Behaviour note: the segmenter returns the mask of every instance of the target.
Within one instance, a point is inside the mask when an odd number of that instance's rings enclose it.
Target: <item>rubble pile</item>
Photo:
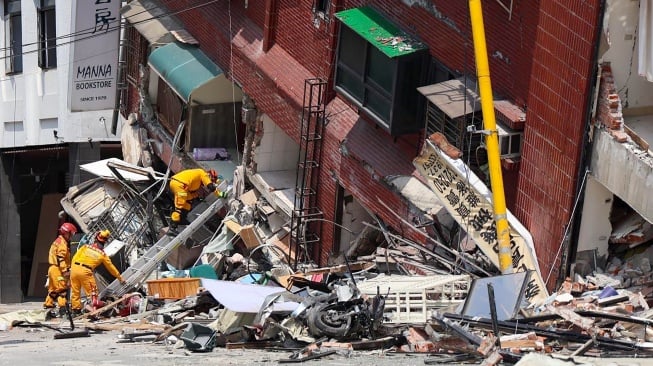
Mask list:
[[[121,232],[115,225],[119,246],[116,251],[131,267],[158,246],[171,250],[167,256],[149,258],[148,268],[160,267],[144,278],[144,267],[125,271],[127,285],[103,283],[100,273],[98,281],[103,287],[103,303],[87,305],[87,312],[71,320],[71,329],[84,328],[84,336],[92,336],[93,331],[120,331],[119,343],[142,342],[205,353],[221,348],[231,349],[254,348],[287,351],[289,356],[281,363],[301,362],[324,357],[349,357],[355,351],[376,350],[385,353],[426,354],[425,363],[454,363],[473,362],[487,365],[517,363],[527,354],[572,358],[582,356],[604,357],[608,356],[649,357],[653,347],[652,312],[649,307],[653,290],[649,251],[642,245],[637,253],[609,259],[605,269],[595,268],[584,276],[579,273],[568,279],[551,296],[533,296],[533,271],[501,275],[488,268],[489,261],[476,260],[473,251],[459,252],[435,241],[429,245],[417,244],[385,228],[381,222],[368,223],[344,255],[331,258],[330,266],[320,267],[305,262],[293,263],[292,258],[302,257],[291,249],[289,221],[252,189],[230,201],[221,211],[221,221],[209,220],[190,231],[182,229],[177,237],[167,237],[162,226],[128,218],[130,226],[140,229]],[[48,324],[38,317],[17,314],[0,318],[13,326]],[[106,221],[96,220],[85,225],[89,231]],[[130,233],[151,239],[146,246]],[[142,257],[134,259],[127,250],[130,246]]]

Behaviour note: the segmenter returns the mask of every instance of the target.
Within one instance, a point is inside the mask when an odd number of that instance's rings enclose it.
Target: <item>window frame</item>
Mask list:
[[[329,17],[328,17],[332,4],[331,0],[313,0],[312,10],[315,15],[316,16],[321,18],[322,20],[327,21],[329,20]]]
[[[19,74],[23,72],[23,55],[22,50],[23,46],[22,39],[22,25],[21,0],[4,0],[5,34],[5,75]],[[17,37],[14,31],[16,24],[21,33]]]
[[[426,49],[402,56],[389,57],[378,49],[354,30],[343,24],[340,28],[336,53],[336,60],[334,82],[335,91],[357,106],[367,116],[394,136],[418,132],[424,127],[420,116],[423,112],[419,106],[411,106],[411,115],[405,117],[406,111],[400,104],[406,97],[415,99],[416,103],[420,100],[416,88],[426,80],[428,70],[425,56],[429,53]],[[345,37],[355,37],[357,43],[363,42],[365,49],[356,54],[363,65],[363,70],[359,72],[343,62],[341,53],[347,51],[342,49]],[[375,57],[382,57],[387,60],[392,73],[390,86],[390,90],[376,82],[369,72],[371,70],[370,61],[373,52]],[[406,87],[398,81],[407,74],[406,67],[415,63],[420,65],[419,75],[406,82],[415,84],[413,88]],[[390,108],[386,111],[380,111],[370,104],[370,100],[378,101],[377,106],[386,105]],[[342,82],[344,76],[349,77],[349,81],[357,82],[358,85],[347,85]],[[362,95],[357,95],[353,87],[360,90]],[[408,96],[411,92],[414,96]],[[387,113],[385,117],[382,113]]]
[[[37,12],[38,42],[38,66],[45,70],[57,68],[56,23],[56,17],[55,0],[41,0]],[[50,34],[50,25],[54,26],[51,31],[55,34]]]

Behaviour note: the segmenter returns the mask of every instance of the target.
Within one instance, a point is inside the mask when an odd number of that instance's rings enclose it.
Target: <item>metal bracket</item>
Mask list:
[[[488,136],[492,134],[493,133],[497,133],[497,130],[488,130],[482,129],[484,130],[479,130],[473,125],[468,125],[466,129],[468,133],[478,134],[482,134]]]

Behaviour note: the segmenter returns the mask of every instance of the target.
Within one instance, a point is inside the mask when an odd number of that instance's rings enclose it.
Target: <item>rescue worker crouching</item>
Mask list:
[[[56,302],[60,309],[64,309],[67,304],[67,293],[69,286],[69,281],[71,264],[70,253],[70,243],[72,236],[76,234],[77,230],[76,225],[65,221],[58,230],[58,236],[52,243],[49,250],[48,263],[49,261],[48,276],[48,294],[43,305],[47,309],[52,309],[48,316],[57,316],[54,310]]]
[[[101,307],[99,299],[97,299],[98,291],[94,275],[94,270],[102,263],[109,273],[115,277],[123,284],[125,283],[123,278],[108,256],[103,249],[110,236],[109,230],[103,230],[96,233],[93,244],[86,244],[79,248],[73,257],[71,271],[71,304],[73,315],[80,315],[82,310],[81,295],[82,287],[86,295],[91,297],[93,307]]]
[[[186,215],[192,208],[191,201],[199,197],[201,187],[204,186],[210,191],[215,193],[218,198],[227,198],[227,192],[220,191],[217,186],[220,182],[222,178],[215,170],[193,169],[188,169],[178,173],[171,178],[169,185],[170,190],[174,197],[174,210],[171,214],[170,218],[171,220],[169,233],[175,234],[177,226],[183,223],[187,225]]]

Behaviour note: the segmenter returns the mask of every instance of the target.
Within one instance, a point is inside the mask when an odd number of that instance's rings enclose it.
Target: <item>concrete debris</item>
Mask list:
[[[636,250],[627,248],[604,262],[595,261],[586,273],[572,273],[548,298],[532,297],[533,273],[529,271],[500,276],[480,251],[470,246],[459,247],[460,241],[417,243],[389,229],[378,217],[373,224],[366,223],[345,254],[331,257],[326,268],[305,262],[293,268],[296,247],[290,246],[290,219],[277,211],[254,189],[229,201],[216,216],[193,228],[193,219],[203,212],[189,213],[191,232],[186,231],[183,241],[173,235],[167,243],[176,243],[170,255],[149,257],[152,274],[139,272],[138,281],[127,275],[124,295],[104,297],[105,306],[75,317],[75,325],[94,331],[120,331],[119,343],[143,342],[158,346],[186,349],[190,358],[197,352],[211,353],[215,348],[234,349],[255,348],[288,351],[289,355],[279,363],[297,363],[320,358],[349,358],[353,352],[376,350],[381,352],[429,354],[424,363],[531,364],[563,364],[580,357],[652,356],[653,312],[649,309],[653,299],[652,249],[634,238],[647,238],[646,224],[625,224],[613,233],[612,244],[623,248],[637,244]],[[166,233],[164,221],[135,220],[140,233],[115,231],[123,244],[119,251],[123,269],[139,262],[139,258],[152,250]],[[143,202],[125,199],[111,206],[125,213],[124,206]],[[44,323],[22,316],[23,324],[37,326]],[[154,200],[154,213],[161,210],[164,203]],[[113,216],[103,211],[99,223]],[[88,221],[83,227],[93,230],[96,225]],[[130,182],[130,193],[140,183]],[[98,281],[103,288],[111,285]]]

